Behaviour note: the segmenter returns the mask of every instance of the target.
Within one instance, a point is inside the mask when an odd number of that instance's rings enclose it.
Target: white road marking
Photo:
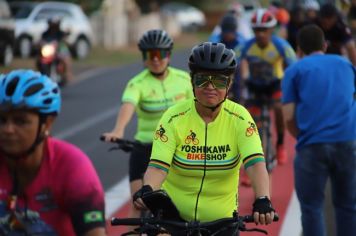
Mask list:
[[[64,130],[63,132],[55,133],[54,136],[59,139],[68,139],[68,137],[74,136],[74,135],[95,125],[96,124],[101,122],[117,114],[119,108],[115,107],[99,113],[98,115],[93,116],[90,118],[83,121]]]
[[[301,219],[301,215],[299,203],[296,194],[294,190],[287,209],[286,215],[283,222],[279,236],[299,236],[302,234]]]
[[[105,192],[105,205],[106,203],[105,211],[106,219],[109,219],[114,213],[120,209],[129,201],[130,197],[129,179],[127,175],[125,178]]]

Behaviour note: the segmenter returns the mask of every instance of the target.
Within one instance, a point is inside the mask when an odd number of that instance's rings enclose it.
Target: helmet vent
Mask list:
[[[6,95],[8,96],[12,96],[14,93],[18,84],[20,78],[17,76],[18,77],[14,77],[9,83],[6,89]]]
[[[47,105],[51,104],[52,102],[52,98],[48,98],[44,100],[43,103]]]
[[[211,62],[214,62],[215,61],[216,53],[211,53]]]
[[[43,89],[43,85],[39,83],[35,84],[31,86],[24,92],[24,96],[27,97],[32,95],[36,93],[42,89]]]
[[[59,90],[56,88],[51,91],[55,94],[57,94]]]
[[[224,53],[221,58],[220,62],[221,64],[224,60],[225,62],[225,60],[227,57],[226,53],[225,55]]]
[[[201,60],[204,60],[204,52],[203,51],[199,51],[199,53]]]

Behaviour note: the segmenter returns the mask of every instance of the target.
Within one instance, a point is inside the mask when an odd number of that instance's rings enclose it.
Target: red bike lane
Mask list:
[[[247,228],[257,227],[268,231],[269,235],[274,236],[278,236],[280,233],[282,225],[284,221],[289,203],[294,189],[293,166],[293,161],[295,153],[294,148],[295,142],[291,136],[287,135],[285,140],[288,156],[288,162],[282,166],[276,166],[272,175],[272,202],[274,207],[279,214],[280,220],[268,226],[257,226],[254,224],[246,224]],[[251,214],[253,199],[254,201],[254,196],[252,188],[245,187],[240,185],[239,190],[239,215],[246,215]],[[107,225],[108,235],[111,236],[118,236],[127,231],[126,226],[111,226],[108,221]],[[129,203],[127,203],[111,216],[122,218],[127,217],[129,209]],[[240,236],[247,236],[262,235],[262,234],[250,232],[241,232]]]

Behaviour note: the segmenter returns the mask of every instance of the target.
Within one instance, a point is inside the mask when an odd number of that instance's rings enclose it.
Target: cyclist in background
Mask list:
[[[238,57],[241,62],[240,73],[243,81],[248,81],[250,85],[255,85],[261,90],[266,90],[270,94],[270,98],[273,102],[277,133],[277,160],[279,164],[285,164],[287,161],[287,156],[284,144],[284,127],[280,100],[281,98],[281,93],[280,82],[283,76],[284,69],[291,64],[296,61],[295,53],[291,46],[282,38],[273,35],[273,30],[277,23],[277,21],[271,12],[265,9],[258,9],[252,17],[251,22],[255,36],[255,37],[249,40],[237,50]],[[248,106],[252,106],[255,104],[248,104]],[[250,90],[250,93],[252,91],[252,96],[254,91]],[[262,71],[264,73],[258,73]]]
[[[123,138],[125,129],[136,110],[138,120],[138,124],[135,139],[142,144],[136,145],[131,153],[129,167],[129,176],[131,195],[141,188],[143,176],[148,164],[152,147],[152,143],[158,122],[163,112],[171,106],[192,96],[192,88],[189,79],[188,73],[169,66],[171,53],[173,46],[173,41],[169,35],[163,30],[149,30],[143,35],[139,41],[138,46],[142,53],[145,69],[129,81],[122,96],[122,102],[114,129],[110,132],[103,134],[106,141]],[[132,206],[129,215],[131,217],[139,217],[141,212]]]
[[[220,22],[221,33],[217,34],[217,33],[213,34],[209,37],[209,41],[215,43],[222,43],[229,49],[233,49],[234,51],[237,47],[245,42],[245,38],[237,31],[238,24],[236,18],[233,14],[229,13],[222,18],[221,23]],[[229,97],[230,97],[236,101],[238,101],[240,97],[240,92],[239,94],[241,84],[240,77],[238,73],[236,73],[233,82],[232,87],[230,91]]]
[[[42,35],[40,44],[47,42],[55,41],[59,43],[58,55],[59,59],[63,62],[65,67],[66,81],[72,81],[73,76],[72,71],[72,61],[70,51],[67,43],[65,39],[69,33],[61,30],[60,26],[61,24],[61,18],[58,16],[54,16],[50,18],[49,18],[47,22],[48,23],[48,27],[47,29]]]
[[[318,1],[314,0],[305,0],[305,1],[302,6],[304,11],[305,11],[306,20],[308,23],[312,23],[316,21],[317,19],[320,8]]]
[[[230,13],[227,13],[222,19],[220,25],[221,31],[222,32],[213,34],[209,37],[209,41],[215,43],[221,43],[225,44],[226,47],[230,49],[234,49],[240,44],[244,43],[245,39],[241,34],[237,31],[238,23],[234,15]]]
[[[281,3],[273,0],[268,10],[269,11],[274,15],[277,21],[277,23],[275,27],[274,28],[274,34],[282,38],[287,39],[287,26],[289,22],[290,18],[290,15],[287,9],[285,9]]]
[[[287,26],[287,40],[296,52],[297,50],[297,34],[300,28],[309,23],[309,22],[306,17],[304,9],[302,6],[294,6],[291,11],[290,15],[291,17],[289,22]]]
[[[251,29],[249,20],[248,20],[243,16],[247,13],[245,13],[244,6],[239,3],[235,2],[230,5],[225,15],[230,14],[232,14],[235,18],[237,22],[237,29],[238,33],[243,36],[242,37],[246,39],[251,39],[249,38],[253,37],[253,33]],[[219,35],[221,32],[220,24],[216,25],[213,30],[211,35]]]
[[[155,140],[149,165],[144,178],[144,185],[134,196],[134,204],[139,208],[145,208],[141,198],[145,193],[163,188],[172,199],[180,213],[181,218],[186,221],[196,221],[207,222],[227,217],[232,217],[233,210],[237,210],[238,184],[240,166],[243,164],[253,183],[255,194],[255,200],[252,213],[256,223],[265,224],[270,224],[274,216],[274,210],[269,199],[269,182],[261,142],[257,130],[251,135],[247,137],[246,132],[254,122],[248,111],[242,106],[227,99],[228,91],[237,66],[235,54],[232,50],[226,48],[224,44],[206,42],[193,48],[189,60],[189,65],[195,98],[173,106],[160,119],[159,124],[165,128],[168,141]],[[201,142],[186,144],[185,139],[192,132],[196,133],[196,139]],[[221,236],[232,236],[235,229],[229,229],[217,235]]]
[[[59,88],[51,79],[44,75],[30,70],[16,70],[1,76],[0,81],[0,216],[0,230],[5,228],[3,219],[6,215],[16,213],[30,215],[30,212],[37,212],[40,219],[46,224],[34,225],[39,220],[30,222],[24,226],[23,230],[26,231],[27,227],[37,228],[39,235],[64,235],[68,236],[75,235],[98,236],[106,235],[105,230],[104,195],[101,184],[94,168],[88,157],[78,148],[66,142],[50,137],[50,132],[56,117],[60,111],[61,99]],[[57,234],[44,234],[52,230]]]
[[[332,4],[325,4],[321,7],[319,16],[320,15],[317,21],[318,26],[320,26],[324,33],[326,41],[328,45],[326,53],[331,54],[337,54],[341,55],[346,54],[354,66],[356,65],[356,51],[355,42],[352,36],[352,33],[350,29],[345,23],[342,18],[337,8]]]

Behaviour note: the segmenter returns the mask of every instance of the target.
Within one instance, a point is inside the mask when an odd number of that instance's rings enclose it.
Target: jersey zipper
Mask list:
[[[197,221],[197,216],[199,200],[200,195],[202,191],[203,185],[205,179],[206,173],[206,165],[207,147],[207,137],[208,125],[206,122],[205,127],[205,132],[204,149],[204,164],[203,175],[202,177],[199,191],[197,195],[196,202],[194,217],[194,221]]]
[[[164,85],[164,81],[162,79],[161,81],[161,85],[163,93],[163,97],[165,101],[166,110],[165,108],[166,111],[168,108],[168,102],[166,94],[166,90]]]

